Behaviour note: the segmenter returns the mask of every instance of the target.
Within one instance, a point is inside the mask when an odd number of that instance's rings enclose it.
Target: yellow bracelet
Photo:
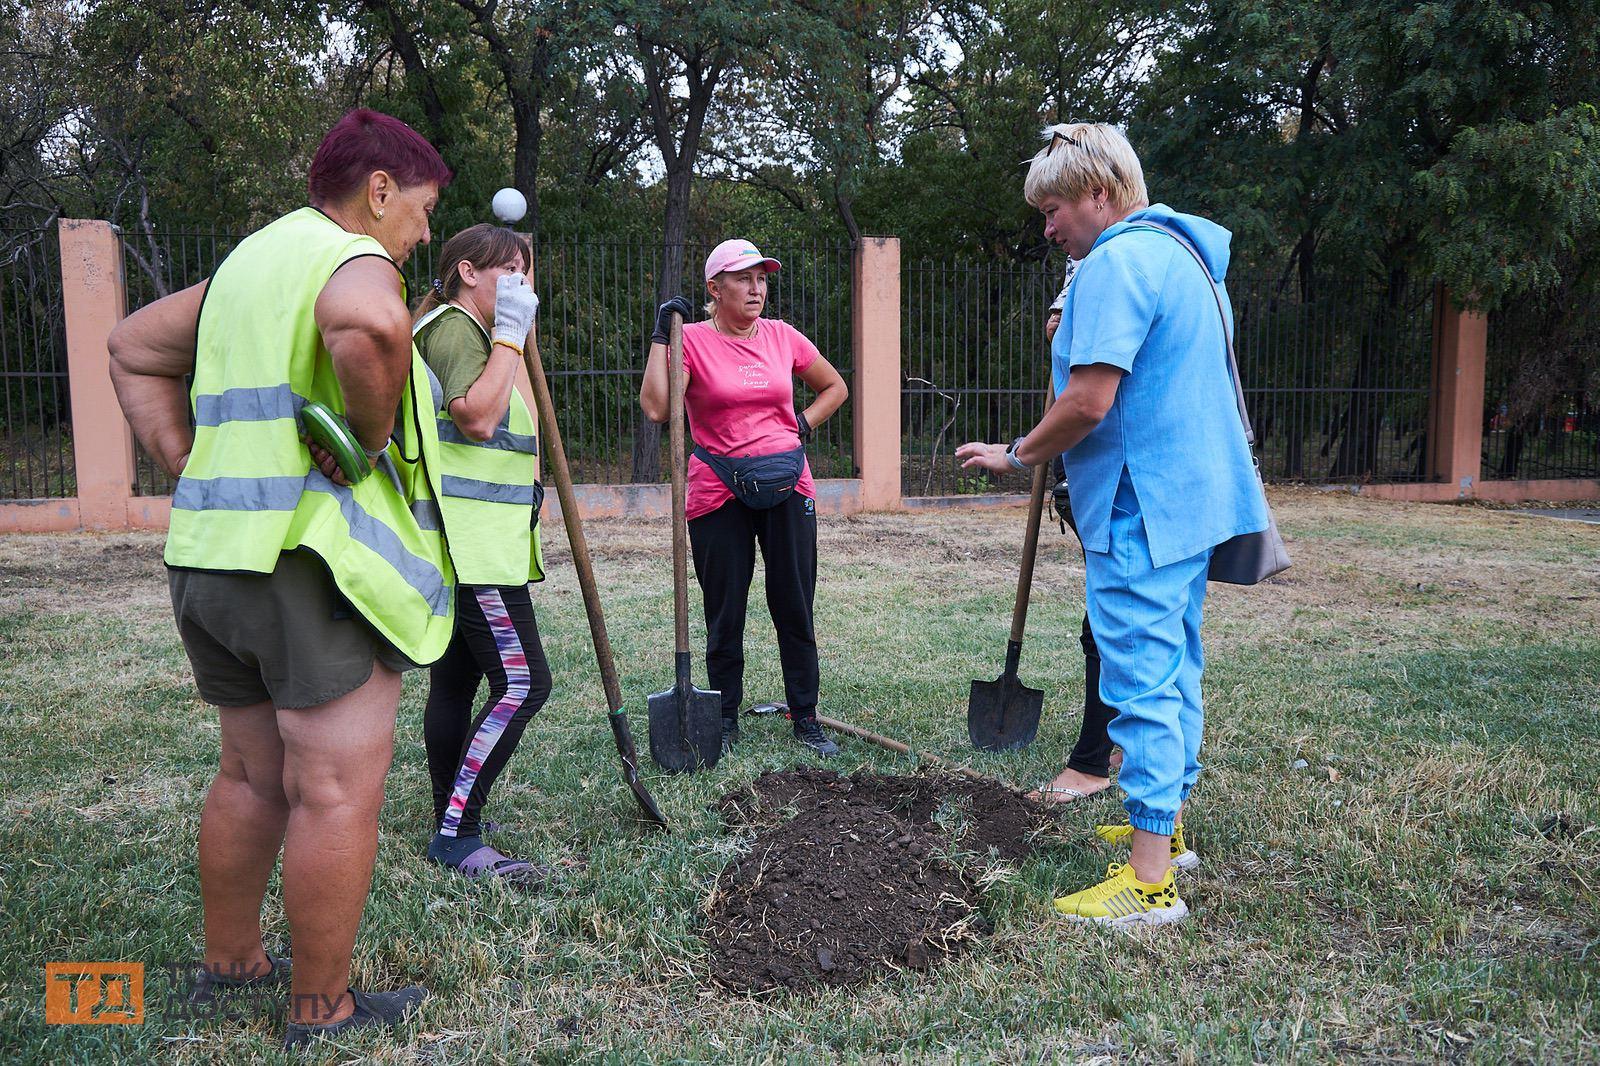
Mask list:
[[[504,346],[514,351],[520,358],[524,353],[523,348],[503,339],[498,339],[493,342],[496,345]]]

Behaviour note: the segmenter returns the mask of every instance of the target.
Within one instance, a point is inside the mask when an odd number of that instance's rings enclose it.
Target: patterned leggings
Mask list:
[[[444,656],[432,666],[424,719],[424,734],[433,792],[435,826],[446,837],[478,836],[481,811],[494,782],[516,748],[526,724],[551,694],[551,676],[538,634],[528,587],[496,587],[459,585],[457,630]],[[488,698],[475,713],[474,704],[481,680],[489,680]]]

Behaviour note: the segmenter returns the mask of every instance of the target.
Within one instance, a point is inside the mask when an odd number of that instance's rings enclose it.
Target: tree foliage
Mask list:
[[[243,231],[301,202],[305,165],[320,135],[341,111],[363,103],[403,116],[437,144],[458,175],[440,208],[442,230],[481,220],[491,191],[513,183],[530,197],[529,227],[545,235],[658,241],[657,296],[676,285],[684,243],[735,234],[856,240],[862,232],[899,234],[909,255],[1036,263],[1048,251],[1038,219],[1018,195],[1024,167],[1046,122],[1092,118],[1124,124],[1144,161],[1152,198],[1214,217],[1235,232],[1235,261],[1313,299],[1323,279],[1362,276],[1394,295],[1437,281],[1475,308],[1538,308],[1529,321],[1551,336],[1580,330],[1600,282],[1594,247],[1600,234],[1600,0],[1184,0],[794,0],[753,6],[721,0],[359,0],[0,0],[0,228],[35,227],[63,214],[106,218],[124,227],[139,263],[159,278],[162,230],[183,226]],[[1554,342],[1527,387],[1572,380],[1597,357]]]

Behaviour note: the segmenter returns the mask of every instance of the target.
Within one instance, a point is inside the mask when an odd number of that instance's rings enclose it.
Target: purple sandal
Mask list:
[[[542,883],[550,878],[552,871],[547,867],[509,857],[488,844],[474,851],[453,868],[470,878],[499,877],[510,883],[522,885]]]

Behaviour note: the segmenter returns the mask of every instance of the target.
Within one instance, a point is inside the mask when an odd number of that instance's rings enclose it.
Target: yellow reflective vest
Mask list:
[[[442,402],[442,389],[433,406],[440,459],[439,499],[449,553],[459,581],[467,585],[508,587],[544,579],[542,548],[535,507],[544,492],[537,478],[538,441],[534,419],[522,395],[513,387],[507,412],[489,440],[475,441],[461,431]],[[422,336],[427,327],[446,314],[464,315],[489,339],[478,320],[454,304],[443,304],[424,315],[414,324],[413,335],[421,338],[425,363],[427,338]]]
[[[173,496],[165,559],[170,566],[219,571],[272,573],[283,550],[307,548],[323,560],[342,595],[394,648],[421,665],[441,657],[454,628],[455,582],[438,517],[438,444],[432,420],[417,413],[433,411],[425,367],[413,347],[411,378],[397,414],[397,445],[388,450],[398,478],[380,467],[354,487],[339,487],[312,465],[296,415],[305,402],[316,401],[343,415],[346,404],[314,320],[314,302],[338,266],[364,255],[389,257],[375,238],[346,231],[321,212],[308,206],[277,219],[243,240],[217,269],[208,286],[200,315],[191,399],[195,428],[195,443]]]

